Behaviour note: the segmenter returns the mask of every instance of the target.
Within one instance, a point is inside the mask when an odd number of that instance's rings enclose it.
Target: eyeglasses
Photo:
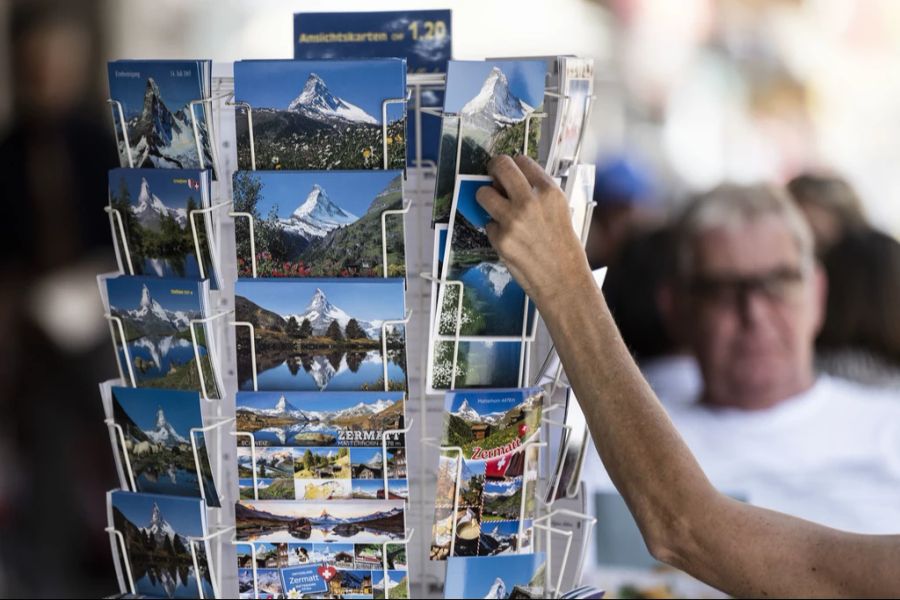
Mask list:
[[[764,274],[748,277],[737,277],[698,275],[689,282],[689,291],[699,299],[722,306],[743,306],[751,292],[759,294],[770,302],[779,303],[788,303],[796,299],[804,278],[804,272],[797,268],[781,267]]]

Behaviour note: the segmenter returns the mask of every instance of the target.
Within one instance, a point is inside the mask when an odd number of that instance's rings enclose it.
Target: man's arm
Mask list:
[[[493,160],[488,170],[503,191],[487,187],[479,191],[478,200],[495,220],[487,226],[488,236],[510,270],[539,308],[582,409],[601,459],[636,520],[652,555],[731,595],[781,597],[804,596],[900,596],[900,536],[870,536],[845,533],[776,512],[737,502],[715,491],[675,429],[628,352],[602,296],[592,278],[586,258],[572,228],[565,196],[536,163],[526,157],[502,157]]]

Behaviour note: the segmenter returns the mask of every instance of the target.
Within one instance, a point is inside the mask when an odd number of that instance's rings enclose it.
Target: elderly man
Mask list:
[[[712,483],[721,490],[755,504],[838,528],[863,533],[900,532],[900,398],[827,376],[816,377],[813,368],[813,342],[823,316],[826,287],[825,276],[814,260],[814,244],[810,229],[799,210],[781,192],[767,187],[726,185],[693,200],[677,224],[675,281],[660,294],[663,313],[692,351],[701,369],[703,384],[696,402],[666,405],[671,419]],[[611,489],[601,470],[597,489]],[[585,478],[589,480],[601,467],[595,461]]]

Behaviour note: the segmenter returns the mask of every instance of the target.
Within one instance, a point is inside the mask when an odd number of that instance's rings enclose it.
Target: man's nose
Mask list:
[[[752,329],[759,325],[767,317],[769,302],[764,293],[758,288],[754,286],[743,286],[740,290],[738,296],[738,311],[742,327],[746,329]]]

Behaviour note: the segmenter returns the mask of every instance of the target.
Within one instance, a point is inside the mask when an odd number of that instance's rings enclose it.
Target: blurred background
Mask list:
[[[115,365],[93,275],[114,268],[105,215],[107,170],[117,164],[107,104],[106,60],[117,58],[210,58],[221,63],[246,58],[291,58],[293,12],[372,9],[370,1],[301,0],[3,0],[0,4],[0,199],[5,207],[0,223],[0,450],[0,596],[64,597],[107,594],[116,590],[105,527],[104,491],[114,485],[113,466],[96,383],[115,375]],[[453,8],[454,58],[570,54],[596,57],[597,98],[582,160],[598,162],[599,205],[588,250],[595,267],[609,263],[633,224],[662,220],[690,194],[726,182],[783,184],[803,172],[839,174],[857,191],[866,218],[892,237],[900,232],[900,2],[893,0],[559,0],[540,2],[517,0],[393,1],[377,9]]]

